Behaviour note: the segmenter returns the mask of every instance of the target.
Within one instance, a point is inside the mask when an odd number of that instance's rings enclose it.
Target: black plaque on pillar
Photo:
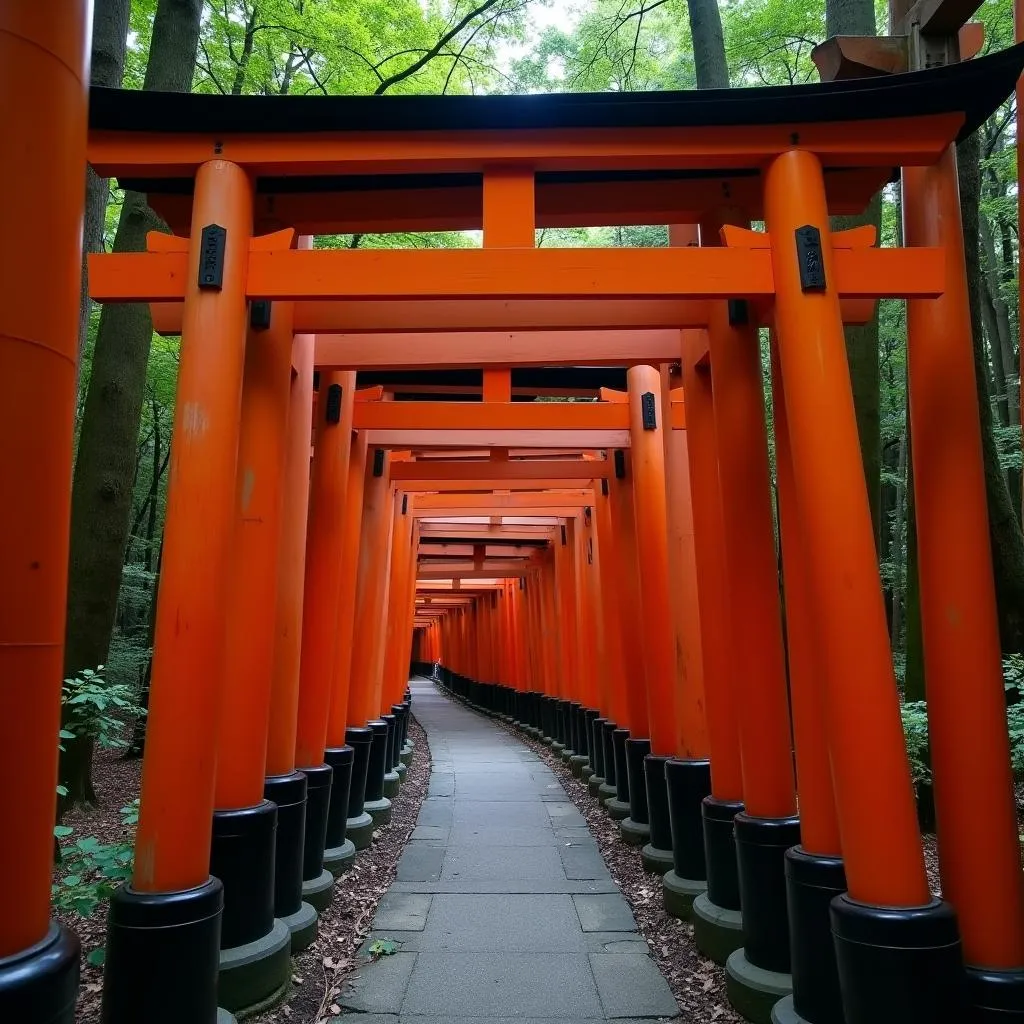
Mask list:
[[[373,477],[382,477],[384,472],[384,449],[378,448],[374,450],[373,473]]]
[[[327,390],[325,414],[327,424],[339,424],[341,417],[343,390],[342,386],[337,384],[331,384]]]
[[[250,307],[250,327],[255,330],[268,330],[271,324],[272,304],[271,300],[252,300]]]
[[[749,322],[749,308],[746,299],[728,299],[728,322],[730,326],[746,326]]]
[[[802,291],[824,291],[826,284],[820,229],[811,225],[806,225],[795,230],[798,265]]]
[[[198,278],[198,288],[203,289],[221,290],[223,284],[223,277],[226,246],[226,228],[215,224],[204,226],[201,233],[201,247]]]
[[[655,399],[655,395],[651,392],[646,392],[641,397],[642,426],[645,431],[655,430],[657,426]]]
[[[623,479],[625,476],[625,453],[621,448],[614,451],[614,463],[615,475],[617,479]]]

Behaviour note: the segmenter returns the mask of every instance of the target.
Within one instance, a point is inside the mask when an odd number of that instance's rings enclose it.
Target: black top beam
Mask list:
[[[719,90],[510,96],[232,96],[93,88],[90,92],[90,128],[99,130],[187,133],[277,133],[407,131],[705,127],[839,122],[961,112],[966,116],[961,138],[973,132],[1009,96],[1024,67],[1024,43],[977,59],[928,70],[890,76],[792,86]]]

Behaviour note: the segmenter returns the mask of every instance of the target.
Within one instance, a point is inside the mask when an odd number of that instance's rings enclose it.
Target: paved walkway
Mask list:
[[[504,1018],[530,1024],[671,1018],[678,1013],[674,999],[637,930],[630,909],[611,878],[581,814],[569,800],[552,772],[534,753],[486,719],[449,700],[426,681],[412,681],[413,709],[428,735],[432,756],[432,776],[416,827],[399,863],[396,880],[379,905],[370,939],[396,940],[399,951],[361,969],[353,993],[340,1002],[347,1010],[361,1012],[360,1024],[496,1024]]]

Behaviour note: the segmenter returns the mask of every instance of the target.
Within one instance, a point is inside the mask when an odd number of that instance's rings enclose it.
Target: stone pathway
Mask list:
[[[432,756],[432,778],[416,827],[400,861],[396,879],[378,907],[370,939],[392,939],[399,950],[360,969],[351,993],[340,1001],[346,1011],[361,1013],[360,1024],[499,1024],[504,1019],[533,1024],[673,1018],[678,1012],[676,1002],[636,929],[632,913],[609,874],[582,817],[545,764],[535,754],[483,717],[448,699],[426,681],[412,681],[413,709],[428,735]]]

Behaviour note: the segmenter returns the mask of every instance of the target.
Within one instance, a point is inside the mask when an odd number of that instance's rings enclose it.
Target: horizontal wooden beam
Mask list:
[[[577,300],[765,297],[775,294],[770,250],[718,247],[652,249],[565,249],[385,250],[369,251],[327,250],[251,251],[246,292],[254,299],[316,300],[335,299],[404,301],[427,300]],[[933,297],[944,289],[945,267],[940,249],[919,247],[894,249],[835,249],[832,260],[839,294],[855,298],[894,298]],[[183,298],[189,254],[174,252],[92,254],[89,258],[91,295],[98,301],[169,301]]]
[[[402,484],[405,489],[426,489],[426,485],[441,482],[460,481],[476,481],[482,478],[514,482],[533,479],[549,480],[591,479],[609,476],[612,470],[610,462],[604,459],[564,460],[523,459],[497,462],[493,460],[463,461],[436,460],[393,463],[390,468],[391,480]]]
[[[568,429],[564,428],[544,429],[502,428],[495,427],[470,429],[385,428],[369,430],[367,434],[369,447],[401,450],[434,448],[438,449],[480,446],[506,448],[525,443],[538,448],[562,448],[569,446],[580,449],[630,448],[629,429],[599,428]]]
[[[628,407],[598,402],[456,402],[411,401],[407,402],[366,402],[355,405],[353,429],[362,430],[619,430],[629,428]]]
[[[489,132],[330,132],[246,135],[100,131],[90,133],[87,157],[100,177],[191,177],[204,162],[217,157],[237,163],[254,176],[482,172],[487,165],[528,164],[539,171],[758,168],[790,147],[795,132],[802,147],[815,152],[828,167],[921,165],[933,162],[958,132],[958,115],[938,114],[924,117],[737,127],[723,126],[673,128],[508,130]]]

